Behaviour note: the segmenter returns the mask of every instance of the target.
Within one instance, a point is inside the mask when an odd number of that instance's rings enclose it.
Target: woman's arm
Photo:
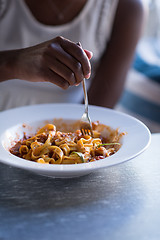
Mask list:
[[[26,80],[34,82],[50,82],[64,89],[66,89],[70,86],[79,84],[83,79],[84,77],[89,78],[91,71],[90,63],[89,59],[92,57],[92,53],[77,46],[77,44],[59,36],[49,41],[27,48],[17,50],[0,52],[0,81],[3,81],[11,79],[17,79]]]
[[[0,82],[7,80],[14,79],[16,78],[16,73],[14,71],[15,67],[14,67],[15,65],[16,57],[18,54],[19,50],[14,50],[16,51],[12,50],[14,51],[4,51],[0,52]]]
[[[123,90],[124,85],[127,72],[131,64],[134,54],[137,43],[141,35],[142,29],[144,22],[145,14],[145,10],[144,6],[140,0],[120,0],[119,3],[116,14],[111,37],[106,50],[102,58],[94,79],[88,93],[89,99],[89,103],[93,105],[97,105],[106,107],[113,108],[119,99]]]

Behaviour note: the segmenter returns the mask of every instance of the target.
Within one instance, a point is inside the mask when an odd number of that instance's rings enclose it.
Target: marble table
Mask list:
[[[19,169],[2,164],[0,164],[0,240],[60,240],[117,240],[159,240],[160,238],[160,134],[152,134],[152,139],[151,144],[146,151],[136,158],[121,164],[94,172],[86,176],[70,179],[54,179],[41,176]]]

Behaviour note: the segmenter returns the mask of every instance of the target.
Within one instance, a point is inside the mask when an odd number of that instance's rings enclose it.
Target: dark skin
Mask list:
[[[69,86],[78,85],[82,81],[84,77],[88,78],[90,77],[91,69],[89,60],[92,55],[90,51],[84,50],[76,44],[60,36],[53,39],[37,45],[35,46],[23,49],[3,52],[0,55],[2,57],[0,61],[0,65],[2,68],[0,69],[2,81],[15,78],[26,80],[33,82],[50,82],[66,90]],[[4,64],[4,58],[7,61]]]
[[[66,90],[70,86],[79,84],[84,79],[82,77],[89,78],[91,73],[90,60],[93,54],[89,51],[83,49],[78,45],[60,36],[53,39],[35,46],[23,49],[3,52],[0,53],[0,81],[17,78],[24,80],[40,82],[44,81],[48,81],[53,83]],[[120,0],[119,3],[113,27],[111,38],[102,57],[98,68],[88,93],[90,104],[113,108],[120,97],[123,89],[127,73],[133,58],[136,45],[140,37],[142,29],[145,13],[144,8],[140,0]],[[73,0],[60,1],[54,0],[57,7],[63,10],[72,1],[73,5],[62,21],[58,20],[57,15],[53,15],[53,11],[50,6],[50,0],[45,1],[45,5],[43,0],[26,0],[26,3],[34,16],[40,22],[47,25],[58,25],[66,23],[72,20],[81,11],[87,0],[76,1],[75,5]]]
[[[94,105],[97,105],[106,107],[113,108],[119,99],[122,93],[127,73],[130,66],[132,62],[136,46],[141,34],[145,17],[145,10],[143,6],[140,1],[136,0],[120,0],[117,11],[115,19],[112,33],[110,41],[105,52],[104,53],[94,79],[88,94],[89,96],[89,102]],[[132,11],[129,10],[132,9]]]

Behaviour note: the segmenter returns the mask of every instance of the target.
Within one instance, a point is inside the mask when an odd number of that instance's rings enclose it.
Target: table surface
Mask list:
[[[152,134],[152,139],[151,144],[147,150],[139,156],[131,160],[121,164],[94,172],[86,176],[70,179],[54,179],[41,176],[16,168],[0,164],[0,240],[39,240],[43,239],[48,240],[52,239],[69,240],[88,240],[93,239],[104,240],[108,239],[129,240],[135,239],[148,240],[160,240],[160,134]]]

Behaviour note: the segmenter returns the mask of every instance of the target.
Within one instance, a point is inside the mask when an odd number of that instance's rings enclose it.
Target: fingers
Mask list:
[[[46,81],[55,84],[63,89],[67,89],[69,86],[78,85],[84,78],[89,78],[91,73],[91,67],[89,59],[92,57],[92,53],[87,50],[83,50],[81,46],[77,46],[77,44],[66,39],[61,37],[58,37],[51,40],[29,48],[24,49],[20,63],[25,66],[21,67],[23,74],[23,79],[26,79],[30,81],[39,81],[41,82]],[[23,54],[25,56],[23,59]]]
[[[48,69],[44,71],[41,75],[41,76],[43,80],[43,81],[50,82],[65,90],[66,89],[71,85],[63,78],[61,76],[50,69],[48,67]]]
[[[66,80],[71,85],[78,84],[82,81],[84,77],[89,79],[91,72],[91,67],[89,59],[90,56],[91,58],[91,53],[88,51],[85,52],[82,48],[78,46],[74,43],[68,40],[61,37],[56,37],[52,42],[48,52],[47,53],[49,59],[50,57],[50,69],[58,74]],[[56,63],[54,60],[52,59],[56,59]]]
[[[58,37],[51,40],[41,43],[37,45],[26,48],[20,50],[17,59],[16,64],[18,71],[18,78],[26,80],[33,82],[43,82],[45,81],[50,82],[62,88],[62,89],[66,89],[70,86],[77,85],[85,78],[89,78],[91,72],[91,68],[89,59],[92,57],[92,53],[87,50],[83,50],[82,47],[78,46],[74,43],[62,37]]]
[[[71,85],[80,83],[83,79],[84,77],[82,68],[81,63],[76,60],[76,59],[66,52],[59,45],[55,44],[54,43],[54,47],[52,44],[52,47],[48,53],[48,59],[50,59],[49,66],[51,70],[56,72],[58,74],[59,72],[60,76],[65,77],[63,78],[71,84]],[[72,74],[75,80],[74,83],[70,78],[70,77]]]
[[[92,52],[85,49],[84,50],[84,51],[86,54],[89,60],[92,58],[93,54]]]
[[[81,63],[82,68],[84,77],[87,78],[88,78],[91,73],[91,67],[90,62],[86,54],[82,48],[82,47],[72,42],[67,39],[62,38],[62,40],[60,40],[60,43],[63,49],[76,59],[77,61]]]
[[[67,84],[72,86],[76,84],[77,83],[76,78],[72,70],[65,65],[63,64],[58,60],[48,55],[46,58],[47,58],[48,66],[49,69],[57,75],[58,75],[60,80],[60,76],[63,80],[63,82],[66,81],[69,83]]]

